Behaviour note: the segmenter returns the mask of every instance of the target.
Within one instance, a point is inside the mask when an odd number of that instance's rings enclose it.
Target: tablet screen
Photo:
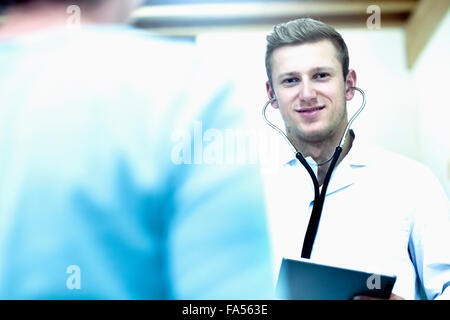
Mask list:
[[[301,300],[344,300],[353,299],[354,296],[361,295],[385,299],[389,298],[397,276],[370,273],[354,270],[324,265],[302,260],[283,259],[281,266],[276,289],[276,294],[278,299]]]

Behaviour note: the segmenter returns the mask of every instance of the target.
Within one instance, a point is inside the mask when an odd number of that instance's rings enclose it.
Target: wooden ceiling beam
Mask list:
[[[405,27],[406,47],[407,53],[408,67],[412,68],[414,64],[429,41],[435,30],[450,8],[450,0],[421,0],[417,5]]]
[[[318,1],[307,0],[295,2],[289,1],[239,3],[186,4],[172,5],[159,5],[142,7],[134,12],[132,16],[132,22],[139,25],[145,25],[150,28],[155,24],[161,25],[163,23],[168,27],[171,23],[176,24],[180,21],[190,21],[200,23],[205,20],[209,21],[220,20],[253,19],[276,18],[281,19],[289,17],[314,16],[316,17],[334,15],[334,16],[365,15],[368,7],[374,4],[373,1]],[[396,14],[409,14],[415,7],[417,0],[386,0],[375,3],[380,7],[382,16]]]
[[[144,24],[143,25],[137,24],[136,27],[145,28],[152,32],[168,36],[195,36],[202,33],[221,32],[234,32],[263,31],[270,32],[275,24],[298,18],[298,16],[288,16],[283,18],[264,18],[240,19],[226,20],[216,19],[212,21],[193,22],[188,20],[179,20],[175,23],[168,24],[162,23],[154,23],[150,28]],[[331,25],[336,28],[366,28],[367,15],[360,15],[338,16],[328,15],[330,16],[308,16],[317,19]],[[382,18],[382,28],[397,27],[403,27],[408,18],[408,14],[395,14],[393,15],[384,15]]]

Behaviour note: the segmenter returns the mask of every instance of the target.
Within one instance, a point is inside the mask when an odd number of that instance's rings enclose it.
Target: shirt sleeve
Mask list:
[[[450,253],[449,246],[450,242],[449,203],[448,199],[439,182],[428,168],[418,178],[419,184],[419,188],[415,198],[416,204],[413,225],[410,240],[409,247],[412,259],[416,269],[424,295],[428,299],[450,299],[450,293]]]

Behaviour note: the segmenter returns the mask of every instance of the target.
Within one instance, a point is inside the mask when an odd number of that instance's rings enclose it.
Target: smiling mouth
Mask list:
[[[322,106],[318,107],[313,107],[307,108],[303,108],[299,110],[295,110],[298,112],[303,113],[308,113],[321,110],[325,108],[325,106]]]

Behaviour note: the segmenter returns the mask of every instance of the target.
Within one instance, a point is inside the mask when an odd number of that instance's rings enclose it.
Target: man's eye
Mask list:
[[[314,78],[317,79],[324,79],[330,76],[329,75],[328,73],[318,73],[314,75]]]
[[[300,80],[297,78],[289,78],[285,79],[281,82],[284,84],[294,84],[298,82]]]

